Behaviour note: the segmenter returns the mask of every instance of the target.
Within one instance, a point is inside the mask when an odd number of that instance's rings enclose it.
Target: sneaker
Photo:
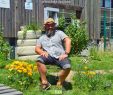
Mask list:
[[[44,90],[48,90],[51,86],[52,85],[48,82],[47,84],[41,84],[41,89]]]

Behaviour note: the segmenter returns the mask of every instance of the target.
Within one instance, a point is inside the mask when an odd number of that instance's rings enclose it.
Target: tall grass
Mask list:
[[[97,50],[99,49],[95,46],[91,48],[90,49],[90,57],[95,60],[101,60],[104,52]]]

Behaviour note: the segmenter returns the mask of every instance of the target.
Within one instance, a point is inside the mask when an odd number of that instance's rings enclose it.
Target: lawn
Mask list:
[[[0,83],[6,84],[23,92],[24,95],[48,95],[52,94],[54,95],[59,93],[60,95],[61,93],[64,95],[112,95],[113,91],[113,76],[112,72],[108,72],[108,71],[113,69],[113,53],[111,52],[106,52],[104,53],[91,55],[87,57],[77,56],[70,57],[71,62],[73,71],[76,72],[71,83],[65,83],[63,90],[62,90],[54,85],[55,83],[55,78],[54,76],[50,76],[50,72],[57,72],[59,69],[54,66],[55,67],[52,67],[48,66],[48,78],[50,82],[51,83],[53,84],[50,90],[46,91],[41,91],[39,87],[39,74],[36,70],[32,75],[31,77],[26,76],[20,77],[20,75],[17,75],[13,73],[14,77],[10,77],[10,70],[6,69],[6,65],[10,64],[11,63],[16,60],[9,60],[5,62],[6,61],[1,60],[0,63]],[[108,73],[105,74],[101,74],[94,72],[97,70],[103,70]],[[35,65],[35,62],[31,61],[27,61],[27,63]],[[17,82],[14,80],[21,81],[21,84],[18,83],[20,82]],[[20,80],[21,79],[23,80]]]

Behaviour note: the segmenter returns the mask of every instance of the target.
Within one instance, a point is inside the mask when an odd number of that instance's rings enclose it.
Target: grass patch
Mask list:
[[[104,52],[106,53],[102,53],[100,56],[100,60],[90,57],[92,56],[86,57],[78,56],[70,57],[71,62],[72,66],[73,71],[74,70],[77,70],[78,66],[78,65],[87,66],[94,69],[95,70],[109,70],[113,69],[113,52]]]
[[[73,82],[71,82],[70,87],[69,89],[69,84],[66,84],[63,91],[63,95],[112,95],[113,91],[113,75],[112,73],[108,73],[104,75],[98,75],[97,77],[90,79],[86,76],[83,75],[79,76],[76,74],[74,75]],[[106,70],[104,71],[112,70],[113,68],[113,53],[108,52],[104,52],[100,57],[100,59],[93,57],[90,56],[88,57],[75,56],[71,57],[70,58],[72,66],[72,70],[78,72],[80,71],[85,71],[84,68],[85,67],[90,68],[87,70]],[[24,95],[51,95],[52,92],[53,94],[55,90],[57,90],[56,86],[54,85],[53,84],[51,90],[45,91],[41,91],[39,87],[39,73],[35,73],[33,76],[33,80],[36,81],[30,85],[27,89],[22,91]],[[0,65],[2,68],[0,70],[0,83],[2,83],[10,86],[19,90],[20,90],[14,81],[11,85],[8,79],[9,71],[4,68],[5,66],[15,60],[9,60],[7,61],[0,61]],[[57,72],[60,70],[55,66],[47,66],[48,72],[48,74],[52,72]],[[31,64],[35,64],[35,62],[33,61],[26,61]],[[53,79],[49,79],[49,81],[54,81],[55,79],[51,78]]]

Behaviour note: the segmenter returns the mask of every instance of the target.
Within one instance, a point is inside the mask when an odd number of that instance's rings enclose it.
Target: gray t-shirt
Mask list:
[[[50,38],[45,35],[47,34],[42,35],[37,41],[37,46],[40,46],[49,53],[52,57],[59,58],[60,55],[64,53],[65,53],[64,47],[62,41],[63,43],[64,38],[68,37],[63,31],[57,30],[55,31],[55,35],[51,37]]]

